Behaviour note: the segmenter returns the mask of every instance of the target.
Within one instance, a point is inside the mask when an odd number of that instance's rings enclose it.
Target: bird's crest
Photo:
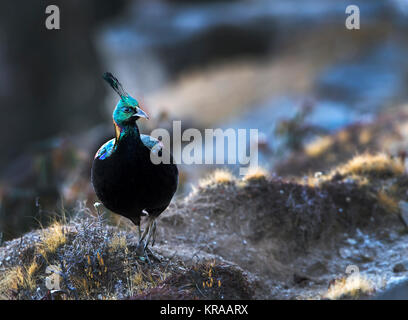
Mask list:
[[[110,84],[110,85],[114,90],[121,98],[122,99],[126,99],[129,95],[124,89],[123,87],[117,78],[112,75],[113,74],[109,72],[105,72],[103,75],[104,80]]]

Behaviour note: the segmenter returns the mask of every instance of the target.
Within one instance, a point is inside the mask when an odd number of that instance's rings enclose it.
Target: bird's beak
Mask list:
[[[142,118],[149,119],[148,115],[140,108],[137,108],[137,112],[131,116],[133,117],[137,117]]]

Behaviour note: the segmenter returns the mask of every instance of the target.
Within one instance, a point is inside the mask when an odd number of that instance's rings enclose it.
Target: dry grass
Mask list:
[[[327,292],[323,297],[333,300],[344,298],[357,298],[363,295],[367,295],[371,294],[375,291],[375,287],[372,281],[358,273],[353,274],[347,277],[336,280],[333,285],[330,286]]]
[[[37,286],[38,274],[41,269],[41,263],[39,263],[37,257],[34,255],[30,263],[13,267],[4,272],[0,279],[0,298],[10,298],[10,293],[22,290],[35,291]],[[35,246],[35,254],[40,254],[45,260],[50,254],[54,254],[58,248],[65,244],[67,240],[64,232],[62,223],[58,222],[54,222],[49,228],[42,230],[42,234],[41,241]]]
[[[120,250],[125,250],[126,246],[127,248],[126,237],[123,235],[114,235],[109,245],[110,249],[114,252],[116,252]]]
[[[325,137],[320,137],[315,140],[307,145],[305,147],[305,153],[310,157],[317,157],[323,154],[324,153],[333,145],[334,141],[332,137],[330,136],[323,136]]]
[[[67,239],[64,231],[64,227],[62,223],[58,222],[53,222],[55,223],[43,231],[43,236],[41,241],[38,245],[37,249],[40,254],[45,258],[49,254],[55,253],[58,248],[66,243]]]
[[[223,169],[216,169],[205,178],[200,180],[198,184],[200,188],[204,188],[208,187],[213,186],[232,183],[238,183],[239,186],[245,186],[247,181],[253,181],[258,180],[265,179],[269,177],[269,173],[266,169],[259,167],[255,167],[249,169],[247,173],[242,179],[243,180],[238,180],[230,171]]]
[[[35,260],[34,260],[32,264],[28,267],[21,266],[17,266],[10,269],[3,273],[0,277],[0,300],[8,300],[12,298],[13,291],[14,293],[21,289],[34,291],[36,288],[36,281],[35,274],[38,270],[39,266]]]
[[[10,267],[0,280],[0,296],[7,299],[124,299],[157,286],[173,271],[173,263],[153,264],[148,263],[145,257],[140,257],[136,251],[134,243],[127,243],[126,232],[115,232],[98,217],[83,216],[79,219],[75,220],[64,226],[60,223],[55,223],[50,227],[41,231],[42,236],[34,247],[33,252],[20,262],[20,266]],[[51,296],[45,285],[45,279],[48,275],[46,271],[46,266],[54,266],[58,267],[62,276],[60,280],[61,289],[66,293],[61,296]]]
[[[131,275],[130,275],[128,280],[130,285],[129,288],[129,296],[133,296],[137,294],[141,294],[144,290],[150,289],[155,287],[162,281],[155,280],[152,276],[151,274],[146,274],[141,271],[143,270],[140,270]],[[164,275],[163,280],[167,277],[165,276]]]
[[[265,169],[260,167],[253,167],[255,168],[250,168],[247,173],[243,178],[244,181],[254,180],[265,179],[269,176],[269,172]]]
[[[218,169],[213,172],[207,177],[199,181],[199,187],[204,188],[212,185],[223,184],[231,183],[236,181],[236,179],[232,174],[232,173],[227,170],[222,169]]]
[[[386,212],[394,213],[398,213],[400,209],[399,208],[399,200],[389,195],[384,191],[380,191],[379,193],[378,191],[377,198],[378,202],[381,206]]]
[[[12,292],[17,290],[18,288],[24,284],[25,279],[22,267],[21,266],[17,266],[10,269],[3,273],[0,277],[0,299],[3,300],[8,300],[12,298],[11,295]]]
[[[211,268],[202,269],[202,264],[198,261],[189,267],[177,258],[159,255],[160,261],[155,260],[151,255],[149,260],[145,257],[138,254],[134,238],[129,238],[127,233],[106,225],[99,217],[92,217],[88,216],[72,221],[64,228],[60,225],[54,225],[48,229],[40,231],[46,235],[42,238],[32,238],[39,243],[31,245],[31,250],[23,257],[19,257],[9,269],[0,275],[0,299],[83,299],[126,299],[136,297],[147,300],[155,292],[155,297],[162,299],[168,297],[169,299],[186,298],[192,299],[213,297],[219,299],[236,295],[247,294],[249,284],[239,270],[229,266],[221,266],[217,263],[211,264]],[[47,266],[56,266],[62,278],[59,282],[62,292],[52,292],[47,288],[45,279],[50,275],[47,271]],[[38,249],[45,250],[47,257],[40,255]],[[204,280],[209,285],[204,288],[200,288]],[[238,285],[231,289],[225,284]],[[192,282],[191,277],[197,277],[197,281]],[[161,292],[164,285],[166,292]],[[50,250],[55,253],[50,254]]]
[[[334,168],[328,174],[319,174],[315,173],[314,175],[309,174],[306,180],[302,178],[297,179],[298,183],[307,185],[311,187],[319,186],[323,183],[331,180],[339,175],[345,178],[350,178],[356,181],[361,186],[373,185],[373,181],[375,181],[402,176],[405,172],[405,165],[398,159],[391,158],[389,155],[382,153],[372,155],[372,154],[365,153],[354,157],[344,164]],[[384,203],[388,202],[390,205],[390,199],[386,199],[386,194],[379,194],[379,201],[383,200]],[[389,208],[395,206],[386,206]]]
[[[32,278],[38,270],[40,266],[39,265],[37,262],[36,258],[34,258],[33,261],[27,269],[26,272],[27,270],[27,275]]]
[[[373,132],[369,129],[371,128],[363,128],[360,133],[358,137],[358,140],[360,144],[365,145],[372,141],[373,137]]]
[[[382,178],[398,176],[404,174],[405,170],[404,164],[400,161],[396,159],[393,159],[389,156],[383,153],[374,155],[366,154],[358,155],[344,165],[338,168],[336,171],[343,175],[362,175]]]

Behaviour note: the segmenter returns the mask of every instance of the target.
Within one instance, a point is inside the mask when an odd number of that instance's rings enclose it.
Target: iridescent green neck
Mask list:
[[[135,122],[131,124],[123,125],[119,125],[113,120],[114,125],[115,129],[115,145],[117,145],[125,136],[129,136],[131,135],[135,137],[135,139],[140,140],[140,132],[136,123],[137,122]]]

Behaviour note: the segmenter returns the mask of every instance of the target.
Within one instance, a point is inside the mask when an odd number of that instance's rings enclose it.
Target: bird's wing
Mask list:
[[[144,145],[152,151],[156,152],[160,151],[163,147],[163,145],[161,141],[148,135],[140,134],[141,139]]]
[[[100,147],[98,151],[96,152],[95,157],[101,160],[103,160],[110,156],[113,152],[115,149],[115,138],[112,139],[108,141]]]

